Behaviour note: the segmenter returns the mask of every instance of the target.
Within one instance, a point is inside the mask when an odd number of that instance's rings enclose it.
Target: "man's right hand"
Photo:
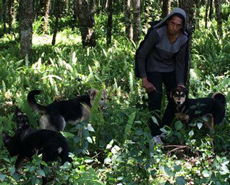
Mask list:
[[[145,89],[147,93],[150,93],[156,90],[156,89],[153,84],[149,82],[147,78],[142,78],[142,85]]]

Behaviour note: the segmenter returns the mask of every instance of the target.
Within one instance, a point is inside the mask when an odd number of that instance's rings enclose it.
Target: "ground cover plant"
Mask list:
[[[190,97],[205,97],[219,90],[227,96],[227,108],[226,117],[223,123],[215,128],[215,133],[210,133],[204,125],[205,117],[188,125],[184,125],[178,120],[169,127],[164,127],[163,130],[167,135],[165,147],[155,146],[154,152],[148,147],[151,137],[147,122],[149,118],[155,119],[148,110],[146,103],[146,95],[139,81],[134,76],[134,54],[137,46],[132,42],[127,40],[122,33],[116,35],[111,45],[107,45],[103,37],[99,37],[97,46],[93,48],[82,47],[79,31],[65,28],[58,33],[56,46],[51,46],[51,37],[40,34],[39,29],[35,34],[33,40],[33,60],[23,60],[19,59],[19,46],[17,36],[5,35],[0,41],[1,52],[0,57],[0,137],[3,130],[13,134],[15,129],[13,121],[14,106],[18,105],[29,117],[32,126],[38,129],[38,121],[39,115],[32,112],[27,103],[26,98],[29,91],[33,89],[40,89],[44,91],[38,98],[40,103],[45,105],[58,100],[68,99],[84,93],[90,88],[107,89],[108,97],[105,109],[98,110],[99,95],[92,110],[89,122],[81,122],[75,126],[68,125],[62,134],[66,137],[71,149],[72,164],[66,163],[62,166],[57,162],[47,165],[41,160],[41,156],[34,156],[32,162],[26,162],[20,173],[16,173],[14,168],[15,158],[10,158],[0,138],[0,184],[41,184],[41,176],[47,176],[51,179],[50,184],[93,184],[146,185],[150,184],[159,185],[209,184],[222,185],[230,185],[230,137],[229,133],[230,127],[230,121],[229,102],[230,98],[229,43],[229,36],[227,30],[223,38],[216,38],[215,25],[211,30],[197,30],[193,40],[192,67],[190,75]],[[99,36],[104,33],[100,26],[97,30]],[[226,27],[230,28],[230,23],[225,22]],[[42,170],[40,164],[45,166]],[[101,22],[102,18],[95,21]]]

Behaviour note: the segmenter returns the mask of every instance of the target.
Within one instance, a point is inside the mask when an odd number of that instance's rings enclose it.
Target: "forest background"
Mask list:
[[[68,126],[62,134],[66,137],[71,149],[71,155],[74,161],[72,165],[66,163],[62,166],[57,162],[47,165],[42,161],[40,156],[34,156],[33,162],[26,162],[20,173],[16,173],[14,168],[15,156],[11,159],[0,138],[0,184],[41,184],[41,176],[49,176],[51,184],[122,184],[137,185],[160,184],[164,185],[205,184],[230,185],[230,134],[230,114],[229,110],[230,90],[230,0],[118,0],[114,1],[110,0],[0,0],[0,137],[3,130],[13,135],[16,127],[13,118],[16,105],[27,114],[33,127],[38,129],[38,121],[39,115],[32,112],[26,101],[27,93],[33,89],[42,89],[43,93],[38,98],[39,102],[46,105],[55,100],[68,99],[87,92],[89,88],[106,89],[108,94],[106,107],[102,110],[97,110],[97,102],[93,108],[89,122],[82,122],[74,126]],[[223,123],[215,127],[215,133],[211,133],[204,125],[205,117],[197,120],[188,125],[184,125],[180,121],[176,121],[169,127],[164,127],[163,131],[167,134],[164,147],[155,146],[153,154],[148,147],[151,137],[147,122],[149,118],[156,120],[148,110],[146,100],[147,96],[139,80],[134,75],[134,54],[149,27],[149,23],[154,20],[159,20],[170,12],[174,7],[180,7],[186,10],[188,30],[191,36],[189,45],[190,67],[188,86],[191,98],[206,97],[217,91],[224,93],[227,99],[227,108],[226,117]],[[164,98],[163,110],[167,104]],[[40,164],[46,165],[42,170]]]

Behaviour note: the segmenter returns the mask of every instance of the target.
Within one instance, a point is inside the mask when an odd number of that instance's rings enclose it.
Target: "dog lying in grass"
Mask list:
[[[211,117],[211,123],[208,124],[206,123],[210,130],[214,132],[214,125],[219,124],[222,122],[225,116],[225,112],[226,100],[225,96],[221,93],[216,93],[211,97],[213,98],[205,98],[189,99],[188,96],[188,92],[186,88],[180,86],[173,90],[170,94],[170,98],[169,105],[167,109],[164,114],[162,122],[168,125],[170,125],[175,117],[183,122],[188,123],[195,119],[199,118],[203,116],[207,115]]]
[[[39,121],[40,127],[42,129],[52,130],[55,131],[60,132],[58,131],[63,131],[65,127],[67,122],[74,125],[81,121],[87,121],[89,120],[90,110],[93,105],[95,99],[98,92],[97,90],[89,90],[89,92],[87,95],[83,95],[78,97],[77,98],[64,101],[54,102],[46,106],[41,105],[37,103],[35,99],[35,95],[41,94],[41,90],[32,90],[28,95],[27,99],[29,104],[32,109],[41,113],[42,113],[42,115]],[[106,97],[106,92],[107,91],[103,90],[101,99],[100,100],[99,105],[101,108],[104,106]]]
[[[5,146],[9,152],[10,156],[17,156],[15,167],[17,171],[23,163],[25,159],[31,160],[33,155],[42,154],[42,160],[46,162],[56,161],[59,157],[63,165],[66,161],[71,162],[73,161],[69,156],[69,150],[68,145],[65,138],[61,134],[54,131],[46,130],[36,130],[30,127],[28,123],[28,118],[24,113],[23,115],[17,110],[16,118],[17,128],[15,134],[11,138],[7,133],[3,131],[2,136],[3,141]],[[46,178],[43,178],[43,183],[46,183]]]

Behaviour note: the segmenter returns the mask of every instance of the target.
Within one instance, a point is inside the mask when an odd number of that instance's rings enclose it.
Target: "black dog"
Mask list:
[[[225,96],[221,93],[216,93],[211,97],[213,98],[207,98],[189,99],[188,96],[188,92],[186,88],[181,86],[171,91],[170,96],[169,104],[164,114],[162,122],[165,124],[170,125],[175,117],[183,122],[189,123],[193,120],[201,117],[207,115],[211,116],[211,125],[208,129],[213,130],[215,124],[220,124],[223,120],[225,116],[225,112],[226,100]]]
[[[42,160],[46,162],[54,161],[58,159],[58,157],[60,157],[63,165],[66,161],[71,162],[72,162],[72,159],[68,156],[69,152],[68,145],[65,139],[61,134],[54,131],[46,130],[38,130],[28,135],[22,140],[21,139],[21,134],[25,131],[22,129],[18,129],[13,137],[11,137],[5,132],[2,133],[4,144],[12,157],[18,155],[15,165],[15,169],[19,169],[25,159],[27,159],[31,160],[32,156],[36,154],[42,154]]]
[[[59,131],[63,131],[65,127],[67,122],[74,125],[81,121],[88,121],[91,108],[98,92],[99,91],[93,90],[89,90],[89,94],[77,97],[77,98],[64,101],[54,102],[48,105],[49,106],[44,106],[37,103],[35,99],[35,95],[41,94],[41,90],[32,90],[28,95],[27,99],[29,104],[33,110],[38,111],[43,114],[42,115],[39,122],[40,122],[40,128],[43,129],[53,130],[58,132]],[[104,89],[99,103],[100,107],[103,107],[106,97],[106,92]]]
[[[54,131],[46,130],[35,130],[29,126],[28,117],[17,108],[16,109],[16,118],[15,118],[17,125],[17,129],[13,137],[11,137],[5,132],[2,133],[3,142],[8,151],[10,156],[14,156],[18,155],[15,165],[15,168],[18,170],[22,164],[25,159],[31,160],[32,156],[36,154],[42,154],[42,158],[45,162],[56,161],[60,156],[62,164],[67,161],[72,163],[72,159],[68,156],[69,152],[68,144],[65,139],[61,134]]]
[[[14,121],[15,121],[17,126],[17,130],[21,129],[20,140],[23,140],[25,137],[26,136],[37,130],[35,129],[30,126],[28,116],[24,113],[17,107],[15,109]]]
[[[13,137],[10,137],[7,133],[3,132],[2,135],[2,139],[3,137],[4,144],[10,154],[10,156],[14,156],[18,155],[15,165],[16,171],[20,168],[25,159],[31,160],[33,155],[40,154],[42,154],[42,160],[46,162],[56,161],[60,156],[61,160],[61,161],[63,165],[67,161],[71,163],[72,159],[68,156],[69,152],[68,145],[64,137],[59,133],[54,131],[46,130],[38,130],[28,135],[22,140],[21,141],[22,136],[21,135],[26,131],[22,129],[18,129]],[[47,180],[47,178],[46,177],[42,177],[42,185],[46,184]]]

